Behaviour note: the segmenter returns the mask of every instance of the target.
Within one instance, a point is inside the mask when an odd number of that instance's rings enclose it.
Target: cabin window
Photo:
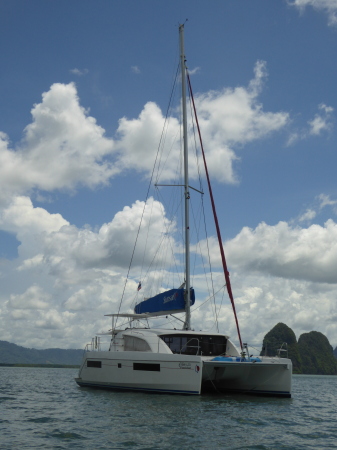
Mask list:
[[[133,363],[133,370],[148,371],[160,371],[160,364],[150,363]]]
[[[199,344],[198,339],[194,337],[174,335],[168,336],[160,336],[169,347],[173,353],[183,354],[190,355],[198,355]]]
[[[95,361],[90,360],[87,360],[87,367],[101,368],[102,367],[102,363],[101,361],[93,360]]]
[[[143,339],[133,336],[124,335],[124,350],[127,351],[151,352],[151,349],[148,343]]]
[[[202,355],[207,356],[217,355],[221,355],[226,353],[227,341],[226,337],[213,335],[214,336],[200,336],[200,343]]]
[[[173,353],[192,355],[210,356],[215,355],[220,355],[226,353],[227,340],[225,336],[209,335],[179,335],[180,334],[175,335],[171,334],[172,335],[164,335],[160,336],[162,340],[166,343]]]

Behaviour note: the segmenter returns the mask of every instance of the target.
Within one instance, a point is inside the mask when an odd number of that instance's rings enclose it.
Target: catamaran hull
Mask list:
[[[292,362],[288,359],[263,358],[264,362],[253,362],[202,361],[201,357],[175,354],[155,354],[144,352],[94,352],[86,352],[79,372],[79,376],[75,379],[78,385],[83,386],[111,389],[146,391],[154,392],[197,395],[207,391],[240,393],[286,397],[291,397]]]
[[[95,352],[86,352],[79,373],[79,377],[75,379],[78,385],[101,388],[158,392],[163,393],[188,394],[197,395],[201,393],[202,364],[201,358],[197,356],[156,354],[141,352]]]
[[[211,391],[241,393],[259,395],[263,395],[285,397],[291,398],[292,367],[292,363],[290,359],[285,358],[271,359],[263,358],[266,362],[252,362],[246,361],[238,362],[216,361],[203,361],[202,387],[202,391]]]

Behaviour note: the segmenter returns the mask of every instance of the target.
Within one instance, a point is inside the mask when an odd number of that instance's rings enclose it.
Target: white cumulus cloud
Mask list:
[[[22,295],[11,295],[9,300],[7,306],[12,309],[44,309],[48,308],[49,304],[50,297],[51,297],[49,293],[43,291],[42,287],[35,285],[31,285]]]
[[[235,267],[239,266],[252,273],[263,273],[285,278],[337,284],[337,225],[333,220],[329,219],[324,226],[314,224],[306,228],[292,227],[285,222],[280,222],[274,226],[270,226],[265,223],[259,224],[254,230],[246,227],[233,239],[225,244],[232,265]]]
[[[332,124],[330,120],[330,117],[334,109],[331,107],[326,106],[325,104],[320,104],[319,109],[323,112],[320,114],[316,114],[314,118],[310,121],[308,122],[310,127],[310,131],[309,131],[311,135],[320,135],[323,130],[328,130],[331,128]]]
[[[80,106],[75,85],[71,83],[67,85],[57,83],[52,85],[49,91],[43,94],[41,103],[35,105],[31,111],[33,120],[26,128],[22,140],[15,149],[10,149],[8,137],[4,133],[0,133],[0,200],[12,195],[26,193],[33,189],[39,189],[49,191],[57,189],[73,189],[79,184],[91,187],[106,183],[116,171],[108,157],[113,153],[113,139],[106,138],[104,129],[97,125],[96,120],[88,115],[84,108]]]
[[[221,91],[211,91],[205,94],[195,94],[195,100],[201,129],[204,141],[207,145],[205,150],[209,168],[212,173],[213,177],[223,182],[233,183],[237,182],[233,164],[238,158],[235,152],[235,147],[267,136],[282,129],[289,122],[289,114],[285,112],[265,112],[261,103],[258,102],[258,97],[263,87],[263,83],[266,76],[266,63],[260,60],[256,65],[254,71],[255,75],[247,87],[228,88]],[[119,123],[118,131],[119,141],[115,143],[119,151],[119,168],[124,169],[133,169],[150,173],[158,146],[165,119],[160,108],[154,103],[148,102],[137,119],[122,118]],[[180,131],[178,120],[174,117],[168,117],[169,127],[165,134],[166,148],[173,154],[179,151],[176,141]],[[176,163],[166,162],[161,174],[161,180],[173,179],[176,172]],[[191,172],[191,178],[196,177],[198,173],[197,168],[192,165]],[[174,157],[170,161],[177,161]]]
[[[304,222],[313,220],[316,217],[317,213],[312,209],[307,209],[305,213],[300,216],[298,220],[300,222]]]
[[[331,197],[325,194],[321,194],[317,197],[320,203],[319,208],[320,206],[320,209],[324,208],[327,206],[328,206],[332,207],[333,213],[334,211],[337,215],[337,200],[334,200],[330,198]]]
[[[302,13],[305,9],[305,8],[310,6],[314,9],[318,11],[322,11],[327,14],[328,18],[328,24],[331,26],[337,26],[337,5],[336,0],[294,0],[289,2],[289,4],[298,8]]]

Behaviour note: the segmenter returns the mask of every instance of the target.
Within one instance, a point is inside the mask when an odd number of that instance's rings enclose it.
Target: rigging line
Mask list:
[[[199,255],[201,259],[207,286],[208,293],[210,296],[210,291],[208,283],[208,277],[207,279],[206,269],[204,261],[204,258],[202,254],[200,243],[199,233],[199,229],[196,225],[195,215],[194,212],[193,205],[191,202],[191,209],[196,231],[198,244],[195,246],[199,248]],[[217,322],[216,309],[216,307],[214,313],[215,317],[215,321]],[[211,298],[215,296],[214,291],[214,287],[212,286],[213,287],[212,291],[213,295],[212,294]],[[196,263],[196,257],[195,255],[194,266]]]
[[[204,163],[205,170],[211,201],[212,207],[217,233],[221,256],[228,294],[231,302],[235,320],[236,324],[237,331],[240,343],[241,350],[243,350],[243,346],[236,311],[234,300],[231,287],[230,279],[223,247],[220,229],[217,217],[213,195],[209,177],[208,171],[203,145],[200,129],[197,116],[196,111],[192,89],[190,79],[188,72],[187,73],[187,77],[189,89],[191,95],[196,122],[201,146]]]
[[[218,318],[215,296],[214,291],[214,283],[212,269],[210,254],[208,239],[208,235],[207,231],[206,220],[204,204],[204,198],[202,194],[201,199],[201,206],[203,215],[204,223],[204,229],[206,238],[207,252],[210,271],[212,291],[213,293],[214,312],[216,327],[219,333]],[[197,163],[198,175],[199,181],[199,185],[201,192],[204,192],[199,161],[197,150],[195,126],[192,102],[193,96],[192,98],[192,94],[189,98],[190,100],[189,102],[191,110],[191,114],[193,129],[193,133],[195,149],[195,155]],[[205,275],[206,276],[206,270],[204,265],[203,256],[202,258]],[[207,288],[208,286],[208,278],[206,278]],[[202,256],[201,250],[200,246],[200,253]]]
[[[168,127],[169,118],[169,114],[171,109],[172,100],[176,85],[177,81],[177,75],[179,67],[177,68],[170,97],[169,101],[169,105],[167,109],[165,121],[163,128],[160,142],[158,151],[164,147],[164,143],[166,139]],[[147,232],[145,244],[143,254],[143,258],[141,266],[140,280],[143,275],[143,271],[146,252],[152,218],[152,215],[154,203],[152,203],[149,223],[147,227]],[[158,160],[157,171],[156,179],[158,180],[160,170],[161,160],[161,155]],[[154,166],[156,168],[156,162]],[[148,199],[148,194],[147,197]]]
[[[262,344],[255,344],[254,342],[254,345],[250,344],[249,345],[249,349],[253,349],[257,352],[259,353],[262,351],[255,346],[258,345],[262,347]],[[263,355],[258,355],[261,356]],[[249,353],[251,353],[250,351]]]
[[[175,59],[175,64],[177,67],[175,72],[175,76],[173,73],[172,78],[173,82],[172,83],[172,87],[170,96],[167,110],[166,115],[167,119],[169,115],[169,111],[171,108],[173,96],[176,91],[176,90],[178,75],[180,68],[180,51],[179,46],[178,44]],[[160,158],[159,163],[158,165],[156,183],[155,181],[156,184],[160,175],[160,167],[161,155]],[[168,129],[168,125],[167,124],[166,130]],[[163,129],[163,131],[165,127],[165,123]],[[164,138],[163,141],[165,140]],[[163,143],[162,146],[163,148]]]
[[[124,327],[124,326],[129,324],[130,322],[130,320],[129,320],[125,322],[120,325],[120,327]],[[132,320],[131,321],[131,322],[138,321],[142,322],[141,321],[149,320],[147,319],[138,319],[140,318]],[[116,329],[116,327],[113,328]],[[131,328],[132,330],[132,327]]]
[[[166,234],[164,234],[161,239],[157,249],[152,259],[148,269],[145,274],[145,278],[147,276],[154,263],[155,260],[161,246],[166,237],[167,237]],[[170,241],[169,244],[171,247],[172,253],[174,257],[174,253]],[[168,228],[169,225],[167,225],[166,233],[168,234],[169,229]],[[175,262],[175,257],[174,260]],[[175,264],[176,266],[176,261]]]
[[[177,66],[176,72],[171,92],[168,107],[166,113],[165,120],[159,145],[159,148],[163,148],[167,133],[169,120],[169,113],[172,107],[172,102],[174,94],[176,90],[177,81],[180,67],[180,61]],[[165,163],[161,164],[162,156],[163,153],[161,153],[160,156],[158,163],[157,172],[156,183],[157,183],[165,166],[167,160],[169,156],[168,154],[165,161]],[[161,165],[164,167],[161,169]],[[173,145],[172,143],[171,150]]]
[[[150,217],[149,222],[147,229],[146,238],[144,247],[143,256],[141,267],[140,278],[139,276],[140,281],[142,279],[143,271],[144,264],[147,245],[150,229],[151,224],[154,201],[153,201],[151,205]],[[134,303],[134,304],[136,303],[136,299],[135,297]],[[138,289],[136,295],[137,298],[138,293]]]
[[[181,269],[179,269],[179,267],[181,263],[176,257],[173,245],[174,241],[170,239],[167,240],[173,264],[171,264],[171,268],[172,266],[174,267],[174,271],[172,270],[168,271],[168,275],[170,276],[172,289],[173,288],[175,284],[174,280],[178,278],[178,284],[181,285],[183,281],[183,278],[181,274]]]
[[[163,254],[166,255],[167,249],[168,245],[171,249],[172,255],[174,256],[170,238],[170,228],[172,225],[172,220],[168,219],[170,223],[166,223],[167,216],[165,216],[163,207],[162,206],[163,202],[159,200],[159,191],[160,190],[156,189],[157,197],[158,201],[161,205],[160,209],[162,218],[163,218],[163,222],[166,228],[166,234],[163,234],[161,240],[158,245],[156,252],[144,276],[145,278],[151,269],[154,270],[158,270],[159,272],[163,270],[164,261],[166,260],[166,257],[164,256],[161,263],[159,261],[154,264],[157,255],[159,251],[159,249],[163,249]],[[149,230],[152,219],[153,201],[151,209],[151,215],[149,224],[147,228],[147,232],[146,243],[143,255],[142,267],[141,274],[143,277],[143,272],[144,262],[147,245],[149,234]],[[158,289],[152,285],[151,294]],[[167,244],[164,249],[163,244],[166,240]],[[158,279],[156,284],[160,284],[160,279]],[[136,295],[137,298],[138,291]]]
[[[159,180],[162,176],[162,174],[165,168],[166,164],[170,157],[172,151],[174,151],[174,146],[177,140],[176,138],[179,133],[180,135],[180,130],[177,130],[176,134],[175,135],[172,139],[169,149],[166,153],[166,157],[164,162],[162,162],[164,150],[164,146],[166,145],[166,137],[168,133],[168,126],[169,128],[168,122],[166,126],[165,137],[161,145],[161,150],[159,163],[158,164],[157,173],[156,177],[155,184],[159,184]],[[178,160],[177,164],[179,167],[180,162]],[[168,121],[170,120],[169,118]]]
[[[195,123],[194,118],[192,101],[190,95],[189,100],[189,104],[191,112],[190,113],[192,122],[193,136],[194,140],[195,156],[196,161],[197,165],[198,177],[199,184],[199,188],[201,192],[204,192],[203,186],[201,173],[198,155],[197,148],[198,147],[197,144],[195,128]]]
[[[194,308],[193,307],[193,311],[192,309],[191,312],[195,311],[200,308],[209,301],[213,298],[213,294],[212,296],[208,297],[205,301],[198,306]],[[215,295],[222,290],[224,286],[226,285],[222,286],[219,290],[214,293],[214,295]]]
[[[209,266],[210,270],[211,283],[212,287],[214,305],[215,315],[215,320],[217,328],[218,333],[219,331],[218,320],[218,316],[216,308],[216,304],[214,290],[214,283],[212,266],[210,253],[209,242],[208,234],[207,232],[206,219],[204,207],[204,203],[202,211],[203,211],[204,226],[206,238],[207,253]],[[203,198],[202,201],[203,203]]]
[[[210,296],[209,298],[212,299],[213,297],[213,306],[212,311],[214,315],[214,319],[216,326],[218,332],[219,332],[218,319],[219,314],[217,312],[216,303],[215,296],[216,298],[216,293],[214,287],[213,273],[212,272],[210,257],[210,253],[209,249],[207,232],[205,230],[206,234],[206,241],[208,257],[208,261],[210,268],[211,285],[211,289],[210,289],[207,275],[206,271],[206,267],[204,259],[202,252],[200,243],[198,243],[199,250],[203,268],[207,286],[207,289]],[[204,221],[204,225],[205,223],[205,216],[203,214]],[[204,214],[204,209],[203,212]]]
[[[173,209],[174,200],[177,196],[175,190],[171,190],[171,192],[169,204],[169,208],[167,209],[168,213],[166,216],[170,218],[170,223],[172,224],[174,220],[176,213]],[[166,242],[169,244],[165,247],[168,251],[168,247],[172,248],[171,249],[172,259],[174,261],[176,268],[176,273],[178,274],[177,264],[172,245],[172,239],[167,238]],[[177,180],[180,175],[181,177],[181,168],[179,172],[179,167],[181,167],[181,161],[179,161],[175,170],[175,177]],[[164,203],[160,191],[156,185],[156,196],[159,202]],[[160,280],[161,279],[157,278],[158,289],[159,288]],[[162,215],[164,218],[164,211],[165,210],[161,209]],[[169,228],[167,228],[167,235],[169,235]],[[164,263],[162,260],[162,266]],[[179,280],[179,281],[181,285],[181,280]],[[160,245],[162,248],[162,243]],[[168,282],[168,286],[169,284],[171,282]],[[176,185],[179,186],[179,183]],[[152,262],[151,265],[152,268]],[[179,205],[178,208],[179,210]],[[158,267],[159,269],[159,264]]]
[[[175,217],[176,213],[180,206],[180,204],[177,208],[173,209],[177,195],[175,194],[176,190],[171,190],[171,195],[168,203],[167,204],[167,208],[166,208],[168,213],[167,215],[171,218]],[[181,187],[181,185],[179,182],[179,178],[180,174],[178,173],[180,168],[176,168],[175,173],[175,178],[172,180],[177,182],[167,186],[177,187]],[[161,191],[157,187],[161,185],[156,185],[156,191],[159,198],[159,194]],[[160,198],[163,198],[162,194]],[[180,193],[181,197],[183,196]],[[163,200],[162,203],[164,203]]]
[[[180,206],[182,202],[183,198],[181,195],[180,200],[180,201],[177,206],[175,210],[171,209],[173,210],[170,212],[170,222],[171,224],[174,220],[174,216],[175,218],[176,213],[180,207]],[[176,261],[176,259],[174,255],[174,251],[172,246],[171,244],[171,240],[169,240],[169,242],[173,258],[173,261]],[[162,199],[162,196],[158,190],[157,192],[158,198]],[[176,268],[178,271],[177,265]]]
[[[158,244],[157,249],[154,255],[145,275],[146,277],[150,270],[156,270],[160,271],[160,264],[163,264],[158,261],[156,261],[156,257],[158,253],[160,248],[162,248],[163,243],[165,239],[169,242],[169,238],[168,240],[167,237],[169,233],[169,229],[171,225],[171,220],[170,223],[165,223],[165,220],[164,223],[166,227],[166,234],[163,234],[159,243]],[[163,213],[163,208],[161,208],[162,216],[164,218],[166,217]],[[159,193],[156,189],[156,196],[157,198]],[[158,202],[161,203],[159,199],[158,198]]]
[[[156,247],[156,251],[147,269],[146,276],[151,271],[163,272],[163,264],[166,259],[165,254],[166,256],[167,249],[169,242],[168,236],[171,225],[171,220],[169,224],[166,217],[164,213],[163,202],[159,201],[158,190],[156,187],[154,195],[157,199],[160,206],[160,210],[163,223],[166,228],[166,233],[161,234],[161,238]],[[157,277],[155,282],[151,284],[150,297],[155,292],[159,290],[159,286],[162,281]],[[161,248],[161,254],[165,256],[160,260],[156,258],[158,253]],[[165,241],[166,245],[164,247]]]
[[[166,144],[166,139],[168,127],[168,123],[166,126],[165,124],[166,129],[165,134],[165,139],[163,139],[163,142],[161,146],[162,148],[160,155],[160,159],[158,164],[157,173],[156,177],[155,184],[159,184],[159,179],[160,179],[165,168],[167,162],[170,157],[172,150],[174,150],[174,146],[176,139],[177,134],[179,133],[178,130],[172,141],[169,149],[166,153],[166,156],[165,161],[162,162],[163,156],[163,151],[164,147]]]
[[[170,212],[169,210],[171,219],[169,219],[171,223],[173,221],[173,217],[175,217],[178,210],[182,208],[181,207],[183,200],[183,196],[180,196],[180,201],[177,205],[177,206],[173,211],[173,207],[171,211]],[[163,196],[161,195],[159,190],[157,190],[158,199],[163,199]],[[182,238],[183,236],[183,234],[180,230],[181,236]]]
[[[216,317],[218,318],[220,314],[220,312],[222,305],[224,297],[225,292],[224,288],[223,291],[221,300],[218,310],[216,310]],[[216,320],[217,332],[219,332],[218,321],[219,320]],[[211,331],[213,329],[214,325],[213,326],[207,331]],[[219,292],[222,288],[218,291]],[[223,287],[225,287],[224,285]]]
[[[208,236],[206,223],[204,203],[204,199],[202,194],[201,199],[201,208],[203,213],[204,225],[204,229],[206,238],[206,242],[208,254],[208,258],[210,270],[211,282],[214,303],[213,308],[214,306],[214,314],[216,326],[219,332],[218,323],[218,318],[215,299],[214,290],[214,284],[212,271],[208,241]],[[201,192],[204,192],[199,161],[197,150],[196,137],[195,129],[194,114],[193,115],[191,96],[189,98],[189,103],[191,110],[191,116],[193,129],[193,133],[195,149],[195,154],[197,165],[198,172],[199,186]],[[209,291],[208,283],[208,279],[206,275],[206,271],[200,245],[199,243],[200,253],[204,270],[208,291]]]
[[[196,237],[197,244],[195,244],[195,248],[198,248],[199,246],[199,250],[201,250],[200,247],[200,233],[199,235],[200,227],[200,217],[199,213],[195,213],[193,206],[193,202],[191,202],[191,211],[193,219],[194,226]],[[198,254],[195,250],[194,255],[194,260],[193,277],[195,274],[196,270],[196,266],[197,262],[196,262]],[[199,217],[199,224],[197,227],[197,217]],[[202,261],[202,256],[200,251],[200,257]]]
[[[174,324],[175,325],[177,326],[175,321],[179,320],[181,319],[175,318],[174,317],[170,315],[173,319],[172,319],[167,316],[165,318],[165,322],[160,323],[159,326],[157,323],[156,328],[160,328],[161,326],[165,326],[165,327],[167,326],[167,322],[169,322],[173,328]]]
[[[166,117],[166,121],[165,121],[162,133],[162,139],[159,145],[159,149],[164,147],[164,142],[166,139],[167,132],[169,119],[168,120],[169,112],[171,107],[173,94],[174,93],[177,80],[177,74],[179,67],[178,67],[175,77],[172,90],[171,95],[169,102],[169,106],[167,110]],[[151,222],[152,222],[154,202],[152,202],[149,223],[147,227],[147,231],[145,243],[143,253],[143,257],[141,266],[141,270],[140,279],[142,278],[145,258],[149,237]],[[161,156],[160,156],[157,167],[157,173],[156,177],[157,181],[159,176],[161,160]],[[135,297],[134,303],[136,302],[138,291]],[[165,162],[163,167],[165,166]],[[164,218],[164,213],[163,216]]]
[[[199,184],[200,192],[204,192],[202,190],[202,184],[200,183],[201,179],[200,178],[199,163],[197,155],[197,148],[195,134],[195,130],[191,105],[191,101],[189,101],[189,105],[191,110],[192,125],[194,142],[195,155],[196,159],[196,163],[198,168],[199,180]],[[197,242],[199,242],[200,238],[199,229],[200,231],[200,218],[199,221],[199,226],[195,225],[197,224],[196,216],[200,217],[199,213],[195,214],[194,211],[193,207],[193,203],[191,200],[190,204],[196,233]],[[197,256],[195,251],[194,262],[194,269],[193,274],[195,274],[196,260]],[[201,194],[201,199],[203,196],[203,194]],[[200,251],[201,258],[202,260],[202,256]]]
[[[224,298],[225,291],[223,290],[222,298],[221,299],[220,304],[217,311],[217,317],[219,317],[223,302]]]
[[[156,156],[147,190],[145,204],[144,202],[144,207],[142,213],[140,223],[137,232],[135,243],[132,252],[131,258],[128,269],[127,274],[124,285],[121,298],[118,309],[118,314],[119,314],[124,296],[132,265],[136,247],[138,240],[141,226],[143,219],[148,198],[157,163],[159,152],[164,135],[164,128],[163,128],[158,146]],[[167,122],[172,98],[175,84],[172,88],[168,107],[166,113],[164,127]],[[116,321],[116,326],[118,321],[118,315]]]

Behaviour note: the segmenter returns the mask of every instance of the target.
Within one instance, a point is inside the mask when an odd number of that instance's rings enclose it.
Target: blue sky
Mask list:
[[[297,335],[313,330],[325,332],[333,346],[337,345],[337,224],[336,152],[337,6],[334,0],[259,1],[97,1],[12,1],[0,4],[0,47],[2,62],[0,90],[1,105],[0,114],[0,264],[1,280],[0,307],[1,339],[36,347],[80,347],[97,332],[107,327],[103,314],[113,312],[118,305],[127,268],[122,261],[133,240],[131,225],[140,215],[135,202],[145,200],[149,172],[169,97],[178,51],[178,24],[188,19],[185,28],[185,47],[213,182],[222,232],[244,341],[259,343],[270,328],[280,321],[292,327]],[[229,319],[225,308],[220,330],[235,337],[234,320]],[[194,326],[206,329],[209,323],[197,312]],[[214,247],[214,270],[220,272]],[[124,251],[116,247],[116,242],[125,243]]]

